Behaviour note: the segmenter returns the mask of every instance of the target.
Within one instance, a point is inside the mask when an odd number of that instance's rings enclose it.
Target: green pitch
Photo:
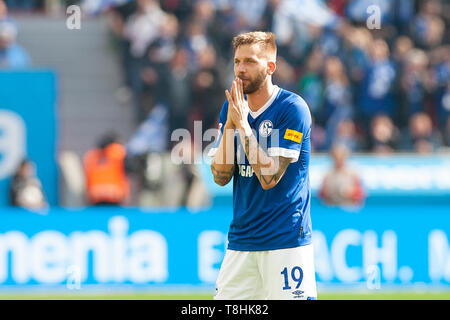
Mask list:
[[[66,293],[56,294],[10,294],[0,293],[0,300],[212,300],[212,295],[204,293],[184,293],[180,294],[162,293],[155,293],[105,294],[83,293],[70,294]],[[408,292],[371,292],[353,293],[347,292],[343,293],[337,292],[328,292],[319,294],[319,300],[450,300],[450,291],[442,292]]]

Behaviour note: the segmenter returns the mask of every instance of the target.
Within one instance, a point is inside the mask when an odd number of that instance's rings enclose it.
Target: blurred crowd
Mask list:
[[[168,112],[167,123],[160,124],[171,132],[176,128],[192,129],[195,120],[202,120],[203,130],[216,127],[218,115],[224,100],[224,91],[233,77],[231,40],[237,33],[252,30],[272,31],[276,34],[279,51],[274,83],[301,95],[309,105],[314,119],[312,138],[314,151],[328,151],[334,143],[345,144],[353,152],[389,153],[398,151],[428,153],[450,146],[450,53],[449,38],[450,8],[448,3],[440,0],[423,1],[309,0],[249,0],[245,1],[225,0],[136,0],[120,5],[108,11],[110,26],[121,53],[125,84],[117,94],[134,99],[136,122],[141,122],[155,105],[164,106]],[[368,20],[374,18],[367,9],[374,3],[381,10],[379,29],[372,28]]]
[[[107,17],[114,42],[120,54],[125,84],[116,92],[119,99],[133,102],[136,124],[144,138],[146,129],[152,131],[153,151],[160,152],[170,149],[170,134],[174,129],[183,128],[193,131],[194,120],[202,121],[202,131],[217,127],[218,114],[224,101],[224,90],[230,85],[233,75],[231,39],[238,33],[251,30],[273,31],[277,36],[278,52],[277,69],[273,82],[304,97],[310,108],[313,118],[312,142],[314,151],[326,152],[336,143],[344,144],[353,152],[387,153],[400,151],[425,153],[438,151],[450,147],[450,44],[449,40],[450,2],[442,0],[351,0],[101,0],[67,0],[64,5],[79,4],[92,14],[103,14]],[[16,43],[17,27],[9,15],[5,3],[13,10],[27,10],[40,9],[52,1],[20,0],[0,0],[0,67],[20,67],[30,64],[26,51]]]
[[[217,127],[218,115],[225,100],[224,91],[234,78],[232,39],[237,33],[255,30],[271,31],[276,34],[278,47],[277,68],[273,82],[281,87],[299,94],[309,105],[313,119],[311,138],[313,152],[330,152],[335,164],[322,185],[320,196],[329,203],[362,203],[365,196],[357,175],[345,165],[345,159],[353,152],[387,153],[402,152],[430,153],[449,149],[450,143],[450,2],[442,0],[159,0],[66,0],[62,5],[81,4],[85,14],[103,15],[107,20],[113,42],[119,54],[123,75],[123,86],[115,92],[119,100],[129,102],[134,108],[136,131],[123,149],[117,144],[100,147],[85,155],[84,166],[86,178],[92,171],[90,203],[125,203],[129,201],[130,186],[124,182],[124,171],[136,171],[136,167],[145,167],[145,189],[155,195],[151,206],[164,198],[160,175],[150,175],[176,169],[163,167],[162,155],[171,149],[170,135],[175,129],[184,128],[193,133],[195,121],[201,121],[203,131]],[[39,10],[53,1],[13,0],[0,0],[0,68],[28,66],[31,62],[26,52],[16,41],[18,31],[16,23],[8,14],[8,9],[25,11]],[[170,182],[167,190],[185,180],[185,186],[180,187],[179,195],[188,194],[198,177],[193,167],[184,166],[179,169],[180,180]],[[121,191],[97,192],[94,181],[109,185],[116,183]],[[197,203],[203,200],[180,197],[176,203]],[[117,170],[118,175],[104,174],[108,170]],[[115,181],[102,181],[101,177],[114,177]],[[100,167],[93,166],[97,158],[102,159]],[[344,190],[337,200],[335,189]]]
[[[31,63],[29,55],[26,51],[21,45],[17,43],[18,27],[14,19],[8,15],[8,7],[4,0],[0,0],[0,69],[13,68],[22,68],[30,66]]]

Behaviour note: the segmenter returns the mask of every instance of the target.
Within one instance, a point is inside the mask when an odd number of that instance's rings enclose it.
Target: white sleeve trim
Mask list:
[[[298,160],[300,153],[300,151],[291,149],[276,147],[272,148],[268,148],[268,155],[271,156],[281,156],[286,158],[290,158],[292,159],[291,162],[295,162]]]
[[[214,157],[218,149],[219,148],[211,148],[208,152],[207,156],[212,158],[213,157]]]

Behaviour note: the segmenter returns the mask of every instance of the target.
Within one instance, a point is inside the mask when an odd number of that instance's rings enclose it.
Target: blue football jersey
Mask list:
[[[309,109],[305,101],[296,94],[275,86],[275,90],[268,102],[256,112],[249,111],[248,121],[256,137],[261,148],[271,156],[279,156],[290,158],[291,162],[287,168],[285,174],[275,187],[268,190],[263,189],[244,153],[238,134],[235,135],[235,160],[236,164],[233,179],[233,216],[228,235],[228,248],[232,250],[249,251],[271,250],[296,247],[311,243],[310,195],[309,166],[311,148],[310,137],[312,120]],[[227,117],[228,101],[222,107],[219,121],[222,125],[221,133],[217,142],[210,152],[210,156],[213,156],[220,142]]]

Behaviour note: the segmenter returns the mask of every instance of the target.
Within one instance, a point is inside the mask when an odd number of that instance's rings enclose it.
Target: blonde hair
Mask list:
[[[240,34],[234,37],[232,41],[233,46],[235,50],[239,47],[243,45],[247,45],[258,44],[263,52],[270,52],[274,54],[274,57],[276,57],[277,48],[276,45],[276,36],[271,32],[254,31]]]

